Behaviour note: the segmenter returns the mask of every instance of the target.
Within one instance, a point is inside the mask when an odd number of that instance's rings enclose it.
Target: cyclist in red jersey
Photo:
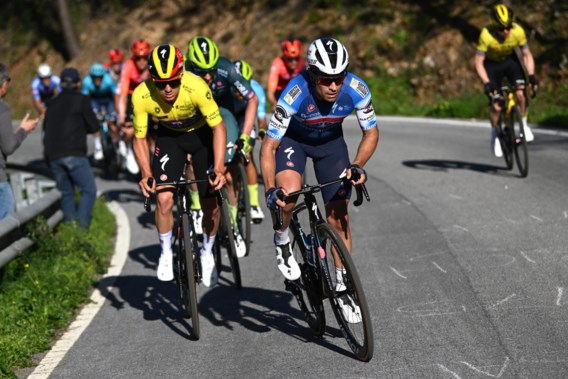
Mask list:
[[[290,80],[306,68],[306,60],[301,56],[302,50],[301,42],[297,39],[293,40],[284,40],[281,45],[282,55],[274,59],[270,68],[267,90],[267,100],[271,103],[273,112],[274,112],[278,98]]]
[[[132,56],[124,62],[121,72],[120,81],[118,85],[118,100],[116,106],[118,117],[118,123],[122,128],[126,141],[127,146],[126,157],[126,166],[129,172],[134,175],[138,173],[139,169],[132,150],[132,140],[133,136],[132,119],[133,115],[131,97],[132,93],[136,87],[150,77],[150,73],[148,69],[148,58],[151,48],[150,44],[146,40],[140,39],[134,42],[131,47]]]

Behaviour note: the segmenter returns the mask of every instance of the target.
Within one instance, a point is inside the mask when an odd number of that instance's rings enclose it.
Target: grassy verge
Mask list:
[[[116,231],[116,224],[113,216],[102,201],[96,200],[90,231],[85,231],[72,224],[61,224],[53,234],[44,220],[40,220],[30,230],[36,245],[5,266],[4,274],[0,280],[0,377],[15,378],[13,368],[30,366],[32,355],[49,349],[50,344],[57,332],[68,325],[69,321],[80,306],[88,301],[92,287],[98,276],[106,271],[113,250],[112,239]]]

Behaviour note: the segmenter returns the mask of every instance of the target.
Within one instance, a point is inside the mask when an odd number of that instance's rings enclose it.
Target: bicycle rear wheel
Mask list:
[[[230,212],[228,205],[228,202],[225,197],[221,202],[221,218],[218,235],[222,233],[226,244],[227,253],[234,281],[234,285],[238,290],[242,287],[239,261],[236,252],[235,242],[232,227]]]
[[[179,272],[182,291],[182,296],[184,304],[184,318],[190,318],[195,339],[199,339],[200,334],[197,297],[196,272],[196,268],[194,264],[193,251],[191,238],[189,234],[190,228],[190,223],[188,214],[184,213],[182,216],[179,245],[178,257],[180,265],[180,272]]]
[[[520,174],[520,176],[524,178],[528,175],[528,151],[522,119],[519,108],[516,105],[511,113],[511,120],[510,125],[512,125],[513,131],[513,135],[514,153],[517,164]]]
[[[325,258],[319,261],[323,266],[323,270],[328,288],[328,292],[330,303],[341,330],[350,347],[357,358],[363,361],[370,361],[373,355],[374,345],[371,319],[367,303],[359,277],[347,248],[333,227],[325,222],[317,225],[318,248],[319,254],[325,253]],[[343,275],[343,283],[337,281],[334,253],[336,253],[344,270]],[[349,309],[353,312],[344,313],[343,309]],[[343,308],[342,305],[349,304],[348,308]]]
[[[248,189],[248,185],[247,176],[245,168],[242,164],[238,164],[239,176],[238,184],[239,188],[238,195],[237,222],[238,228],[242,238],[245,240],[246,252],[245,256],[248,256],[250,252],[251,236],[251,225],[250,202],[250,195]]]

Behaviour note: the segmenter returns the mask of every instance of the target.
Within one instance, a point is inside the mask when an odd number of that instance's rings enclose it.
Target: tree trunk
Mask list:
[[[68,6],[66,0],[57,0],[57,8],[64,36],[69,57],[71,59],[78,55],[81,49],[79,43],[78,39],[73,27],[69,14]]]

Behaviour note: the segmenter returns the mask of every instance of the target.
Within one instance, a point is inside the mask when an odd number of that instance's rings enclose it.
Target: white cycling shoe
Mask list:
[[[503,154],[499,138],[498,137],[498,132],[497,128],[493,127],[491,127],[491,150],[493,153],[495,157],[499,158],[503,156]]]
[[[126,167],[129,172],[133,175],[135,175],[139,173],[139,167],[136,161],[133,151],[129,148],[127,153],[126,160]]]
[[[260,207],[256,206],[251,206],[250,211],[251,219],[254,224],[260,224],[263,220],[265,216]]]
[[[95,147],[94,154],[94,159],[98,161],[103,160],[104,156],[102,146],[97,146],[99,147]]]
[[[214,255],[210,254],[205,256],[201,254],[200,261],[201,259],[202,279],[202,283],[207,287],[211,287],[216,285],[218,281],[218,273],[215,265],[215,261],[213,256]]]
[[[246,246],[245,242],[240,234],[241,233],[238,233],[235,239],[235,246],[236,254],[238,258],[242,258],[246,256],[247,251],[246,250]]]
[[[173,253],[162,253],[160,257],[157,272],[157,278],[161,281],[170,281],[174,279],[173,268]]]
[[[531,142],[534,141],[535,138],[533,133],[531,129],[528,125],[524,125],[524,129],[525,139],[527,142]]]
[[[301,272],[299,267],[293,255],[291,254],[290,243],[282,245],[276,245],[276,251],[278,267],[284,277],[289,280],[296,280],[300,278]]]
[[[361,323],[362,319],[360,307],[354,302],[350,295],[344,294],[338,298],[338,302],[341,308],[342,313],[345,320],[349,323]],[[341,291],[346,289],[345,285],[341,283],[336,283],[336,292]]]

